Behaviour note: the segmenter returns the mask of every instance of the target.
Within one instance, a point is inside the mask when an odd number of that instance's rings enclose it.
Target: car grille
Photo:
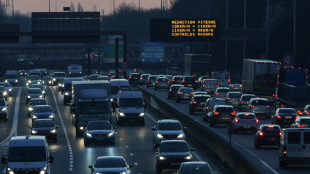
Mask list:
[[[41,172],[39,171],[31,171],[25,170],[27,171],[14,171],[14,174],[38,174]]]
[[[126,113],[125,116],[139,116],[141,114],[139,113]]]
[[[178,134],[176,135],[163,135],[164,138],[168,139],[172,139],[177,138]]]
[[[102,174],[120,174],[122,172],[99,172]]]
[[[103,138],[107,137],[107,134],[93,134],[92,136],[95,138]]]

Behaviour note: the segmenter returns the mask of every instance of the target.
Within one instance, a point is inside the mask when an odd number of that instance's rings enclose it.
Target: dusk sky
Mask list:
[[[93,8],[96,3],[97,10],[101,12],[103,8],[106,15],[107,14],[111,14],[113,10],[113,1],[115,1],[115,6],[116,10],[117,8],[120,4],[125,2],[127,4],[134,4],[138,8],[139,0],[50,0],[51,8],[51,12],[55,12],[55,5],[57,1],[57,12],[62,11],[63,6],[70,6],[71,2],[75,5],[75,9],[77,9],[77,4],[80,2],[83,7],[84,11],[93,11]],[[14,9],[19,11],[23,13],[36,12],[48,12],[48,6],[49,0],[14,0]],[[156,8],[160,8],[160,6],[161,0],[140,0],[140,6],[141,8],[145,9]],[[166,0],[168,5],[170,6],[170,0]],[[4,2],[7,0],[2,0],[0,1]]]

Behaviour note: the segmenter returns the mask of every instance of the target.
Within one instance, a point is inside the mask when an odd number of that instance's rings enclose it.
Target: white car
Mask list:
[[[236,133],[237,131],[248,130],[253,132],[254,133],[256,132],[259,127],[260,126],[259,121],[256,117],[254,113],[240,112],[238,112],[233,121],[231,123],[230,127],[229,127],[231,131],[232,132]]]

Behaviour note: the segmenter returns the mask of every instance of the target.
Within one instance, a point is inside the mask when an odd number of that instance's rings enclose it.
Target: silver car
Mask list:
[[[229,128],[230,128],[231,132],[235,132],[245,130],[249,130],[255,133],[259,126],[260,126],[259,121],[256,117],[254,113],[240,112],[238,112],[231,124]]]
[[[215,92],[214,95],[214,97],[219,98],[224,98],[228,95],[226,94],[231,90],[227,87],[218,87]]]
[[[271,108],[269,104],[269,101],[265,98],[252,98],[251,100],[250,98],[249,108],[249,112],[253,112],[258,117],[262,116],[266,118],[271,118]]]
[[[242,94],[241,92],[228,92],[226,98],[227,103],[228,105],[232,105],[234,108],[238,107],[239,101]]]
[[[129,174],[131,174],[130,167],[131,169],[132,165],[128,165],[125,160],[122,156],[100,156],[102,157],[98,157],[94,165],[90,165],[88,166],[91,170],[91,174],[112,173]]]

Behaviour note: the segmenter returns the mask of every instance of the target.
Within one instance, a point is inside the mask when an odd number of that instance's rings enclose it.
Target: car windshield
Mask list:
[[[40,94],[43,92],[39,89],[29,89],[28,92],[28,94]]]
[[[244,101],[248,101],[252,98],[256,98],[256,96],[252,95],[254,96],[250,96],[248,95],[246,96],[242,96],[242,100]]]
[[[127,167],[126,163],[125,162],[122,158],[108,158],[106,159],[99,159],[97,160],[95,165],[93,166],[96,168],[122,168]]]
[[[119,101],[119,106],[122,107],[143,107],[143,99],[141,98],[120,98]]]
[[[81,114],[105,114],[109,113],[108,108],[108,102],[106,101],[98,101],[94,102],[90,101],[82,101],[84,102],[79,102],[79,109]]]
[[[29,105],[47,105],[47,102],[44,100],[30,100]]]
[[[10,84],[8,83],[0,83],[0,86],[9,87],[10,87]]]
[[[150,76],[148,75],[142,75],[141,77],[142,79],[146,79]]]
[[[217,92],[227,92],[225,93],[229,92],[229,89],[223,88],[219,88],[218,90],[217,88]]]
[[[167,142],[165,143],[161,143],[160,146],[160,152],[188,152],[189,150],[189,149],[186,143],[184,142]]]
[[[207,98],[208,99],[207,97],[195,97],[194,100],[200,102],[205,102]]]
[[[8,159],[9,162],[42,162],[47,160],[46,154],[46,150],[44,146],[24,146],[20,147],[11,147],[9,148]]]
[[[35,107],[33,112],[53,112],[51,108],[52,107]]]
[[[109,123],[107,122],[91,122],[87,125],[87,129],[90,130],[111,130],[111,127]]]
[[[296,113],[296,110],[294,109],[280,109],[279,112],[282,113]]]
[[[157,127],[157,130],[182,130],[182,128],[180,124],[181,123],[159,123]]]
[[[253,105],[269,105],[269,102],[265,100],[255,100],[250,103]]]
[[[189,165],[182,165],[181,170],[180,168],[180,173],[185,174],[211,174],[211,170],[208,165],[204,164],[193,164]]]
[[[58,72],[56,73],[55,71],[54,76],[55,77],[65,77],[66,75],[67,74]]]
[[[233,112],[233,108],[229,107],[217,107],[216,110],[218,112]]]
[[[150,81],[154,81],[158,78],[156,76],[152,76],[150,77],[149,78]]]
[[[43,79],[41,80],[51,80],[53,78],[49,76],[45,76],[41,78]]]
[[[50,127],[54,127],[55,126],[52,120],[44,120],[38,119],[40,120],[35,120],[33,123],[33,128],[39,128]]]
[[[254,119],[255,117],[255,115],[251,114],[240,114],[237,116],[241,119]]]
[[[31,85],[31,88],[38,88],[43,89],[43,86],[41,85]]]

